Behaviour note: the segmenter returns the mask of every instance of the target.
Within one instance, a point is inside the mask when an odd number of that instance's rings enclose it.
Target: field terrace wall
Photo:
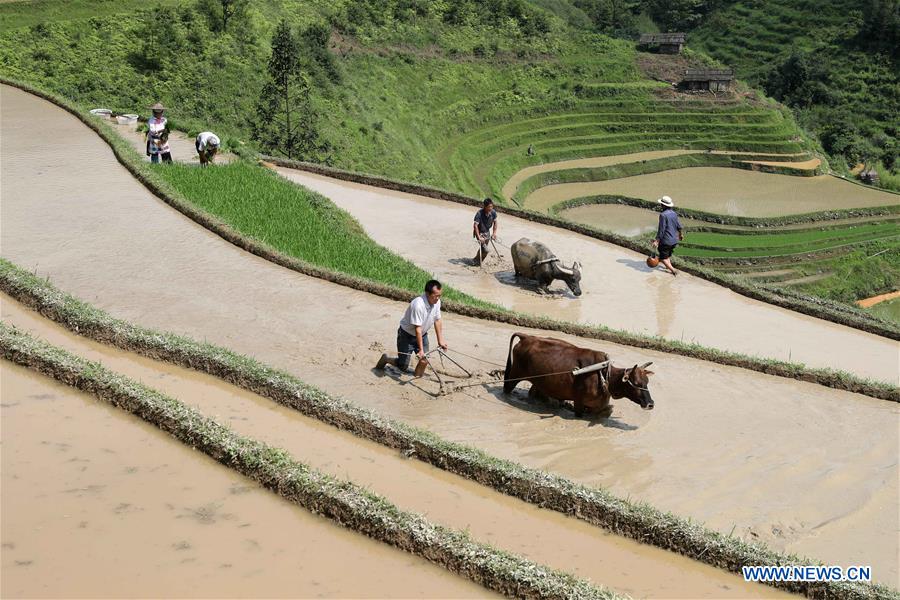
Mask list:
[[[748,369],[772,375],[802,380],[900,403],[900,388],[889,384],[866,380],[848,373],[826,369],[816,369],[782,361],[752,357],[693,344],[600,327],[570,323],[498,309],[485,308],[449,301],[442,306],[446,311],[465,316],[536,329],[557,331],[591,339],[600,339],[635,347],[651,349]],[[285,268],[310,276],[393,300],[407,302],[417,294],[407,290],[335,271],[288,256],[261,242],[240,233],[218,218],[198,208],[156,175],[148,164],[109,126],[63,99],[24,83],[0,78],[0,82],[12,85],[56,104],[78,118],[110,145],[117,160],[153,194],[189,218],[240,248]],[[685,270],[752,298],[822,318],[884,336],[900,341],[900,328],[873,318],[863,319],[857,313],[862,311],[848,307],[843,313],[830,306],[747,285],[713,271],[692,264]],[[320,165],[266,157],[271,163],[360,183],[417,194],[479,207],[481,201],[450,192],[358,173],[343,171]],[[507,213],[536,222],[563,228],[640,252],[647,250],[629,239],[558,219],[544,214],[509,208]],[[7,272],[11,266],[0,258],[0,270]]]
[[[151,358],[206,373],[331,425],[405,453],[424,462],[538,506],[554,510],[643,543],[650,544],[738,574],[743,566],[818,564],[811,559],[775,552],[764,546],[714,532],[693,521],[617,497],[604,490],[581,485],[564,478],[492,456],[465,445],[445,441],[434,434],[383,417],[343,399],[336,398],[287,374],[224,348],[165,333],[139,327],[113,317],[54,288],[51,284],[0,259],[0,288],[15,299],[79,335]],[[874,599],[879,598],[900,600],[900,593],[885,586],[856,583],[784,581],[772,585],[811,598]]]
[[[874,317],[854,308],[820,299],[798,295],[788,296],[742,282],[695,264],[683,264],[682,270],[727,288],[747,297],[792,310],[818,318],[896,340],[900,340],[900,326]],[[309,172],[352,182],[474,206],[481,207],[481,201],[470,197],[447,191],[366,174],[345,171],[322,165],[265,156],[264,160],[275,165],[303,170]],[[555,216],[507,206],[502,209],[505,213],[534,222],[556,227],[614,244],[641,253],[647,253],[646,247],[629,238],[561,219]],[[485,313],[462,313],[484,318],[544,329],[555,329],[587,337],[597,337],[587,332],[592,329],[575,325],[554,325],[548,320],[518,316],[516,321],[509,321],[505,314],[489,311]],[[647,346],[631,341],[625,341],[631,334],[619,332],[616,339],[605,337],[600,338],[622,343],[662,349],[662,346]],[[860,210],[834,211],[835,218],[865,214]],[[635,199],[635,206],[646,207],[653,204]],[[665,350],[683,353],[672,346]],[[459,312],[454,304],[450,311]],[[702,357],[698,355],[684,354],[688,356]],[[534,321],[542,324],[532,325]],[[886,207],[892,210],[896,207]]]
[[[815,169],[805,169],[782,166],[765,165],[748,162],[744,159],[739,160],[728,154],[698,153],[602,167],[590,168],[566,169],[541,173],[532,176],[523,181],[513,196],[513,200],[520,204],[529,194],[542,187],[564,183],[595,182],[660,172],[668,170],[695,167],[718,167],[733,168],[777,174],[812,177],[820,173]]]
[[[129,412],[224,465],[252,479],[291,502],[358,532],[428,560],[497,592],[513,598],[594,599],[616,600],[621,597],[609,590],[597,587],[588,582],[471,540],[466,533],[434,525],[421,516],[401,510],[387,500],[347,481],[341,481],[297,461],[285,451],[239,435],[196,410],[141,384],[0,323],[0,352],[3,358],[42,373]]]
[[[679,215],[683,217],[715,224],[763,228],[806,223],[811,225],[820,224],[824,221],[863,217],[900,217],[900,195],[898,195],[898,204],[888,206],[856,208],[768,217],[749,217],[726,215],[682,207],[678,209]],[[550,213],[554,216],[568,209],[595,204],[621,204],[654,211],[658,208],[658,203],[638,198],[618,195],[593,195],[566,200],[551,206]]]

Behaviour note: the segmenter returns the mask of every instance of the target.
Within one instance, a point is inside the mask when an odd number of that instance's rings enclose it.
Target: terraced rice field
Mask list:
[[[428,429],[452,441],[463,441],[490,453],[596,485],[699,520],[711,527],[826,560],[876,565],[876,578],[897,585],[895,512],[877,508],[896,503],[896,406],[890,403],[809,383],[652,351],[556,334],[579,345],[609,351],[621,365],[653,360],[659,367],[653,386],[659,400],[652,414],[620,401],[612,420],[600,424],[574,419],[564,409],[530,402],[523,393],[505,398],[488,384],[447,399],[434,399],[429,381],[374,374],[371,365],[390,340],[405,303],[389,300],[295,273],[242,251],[167,207],[120,168],[106,146],[72,117],[40,100],[9,97],[4,89],[3,123],[34,124],[46,135],[18,126],[5,129],[3,166],[9,201],[4,198],[4,255],[22,265],[34,265],[58,287],[86,299],[118,317],[234,348],[387,416]],[[511,326],[448,314],[450,342],[490,360],[503,360]],[[857,354],[873,351],[873,360],[882,360],[884,340],[764,306],[768,317],[799,318],[818,334],[842,336]],[[652,279],[653,294],[687,306],[706,294],[726,302],[713,285],[687,278],[699,293],[679,295],[668,280]],[[873,376],[896,381],[896,365],[881,362]],[[263,415],[251,402],[245,402],[228,416]],[[507,287],[487,273],[478,276],[495,291]],[[598,252],[597,256],[621,269],[634,269]],[[62,142],[49,148],[42,141],[51,133]],[[299,445],[285,429],[270,433]],[[94,235],[73,237],[72,230],[89,229]],[[78,165],[64,159],[75,150],[80,158]],[[697,393],[698,372],[703,374],[703,393]],[[859,431],[868,433],[867,444],[859,445]],[[257,427],[252,418],[240,427]],[[757,330],[745,335],[763,337]]]
[[[876,240],[895,240],[900,238],[900,222],[867,224],[831,229],[815,229],[802,231],[767,234],[748,234],[701,232],[693,232],[679,247],[681,256],[730,258],[749,257],[773,257],[793,255],[849,246]]]
[[[447,174],[452,188],[476,196],[491,194],[502,197],[504,185],[522,168],[567,160],[616,155],[647,151],[678,150],[716,150],[779,154],[802,154],[804,150],[795,125],[785,120],[780,112],[766,108],[757,108],[738,101],[717,103],[694,100],[667,102],[649,93],[659,85],[631,87],[607,84],[602,98],[584,100],[567,112],[562,113],[548,108],[545,115],[503,116],[504,122],[475,129],[449,141],[437,157]]]
[[[676,206],[724,215],[755,217],[773,217],[843,209],[889,206],[900,204],[900,195],[873,188],[857,185],[833,176],[798,177],[717,167],[696,167],[587,183],[568,183],[543,187],[531,193],[524,201],[525,207],[539,211],[544,211],[557,204],[570,199],[599,195],[622,196],[653,201],[667,194],[675,200]]]
[[[687,238],[679,245],[678,256],[694,258],[725,272],[741,275],[758,283],[774,283],[791,286],[802,285],[831,276],[832,261],[875,242],[896,246],[900,241],[900,218],[889,216],[874,216],[821,221],[815,224],[801,223],[772,227],[729,226],[686,218],[680,219],[685,228]],[[621,235],[649,240],[656,232],[658,214],[654,211],[620,204],[590,204],[561,211],[561,217],[599,229],[612,231]],[[869,253],[884,249],[880,246]]]

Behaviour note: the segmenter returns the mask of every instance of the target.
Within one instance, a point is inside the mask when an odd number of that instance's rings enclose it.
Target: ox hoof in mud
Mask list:
[[[527,380],[532,384],[532,393],[554,398],[560,401],[572,400],[575,415],[580,417],[587,413],[605,418],[612,414],[611,399],[627,398],[645,410],[653,410],[654,401],[648,388],[649,377],[654,373],[646,369],[651,363],[625,368],[614,367],[605,352],[577,347],[562,340],[515,333],[510,338],[508,355],[504,376],[504,393],[511,393],[520,381]],[[572,372],[578,368],[587,372],[577,375]],[[606,365],[597,369],[600,364]],[[591,370],[584,369],[594,366]]]

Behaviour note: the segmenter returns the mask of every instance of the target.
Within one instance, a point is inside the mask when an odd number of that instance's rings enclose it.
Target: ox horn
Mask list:
[[[650,361],[639,366],[640,369],[644,369],[648,367],[654,363],[651,361]]]
[[[564,267],[561,262],[558,266],[559,271],[564,274],[567,275],[573,275],[574,273],[571,269]]]

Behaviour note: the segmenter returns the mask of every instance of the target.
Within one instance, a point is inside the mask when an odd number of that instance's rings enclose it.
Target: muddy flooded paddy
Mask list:
[[[531,166],[522,169],[513,175],[503,186],[502,193],[506,199],[510,199],[522,183],[528,178],[541,173],[570,169],[583,168],[593,168],[665,158],[698,152],[694,150],[662,150],[626,154],[595,157],[554,162]]]
[[[556,473],[697,520],[714,529],[839,564],[872,564],[875,579],[898,586],[898,469],[900,418],[897,405],[816,385],[670,355],[554,333],[549,335],[610,353],[618,366],[654,361],[651,388],[657,408],[647,412],[626,401],[615,401],[612,419],[575,419],[567,409],[528,400],[524,389],[507,398],[494,386],[477,387],[436,399],[437,383],[378,374],[371,370],[380,353],[390,348],[406,305],[299,275],[239,250],[161,203],[119,166],[108,147],[73,117],[45,102],[26,95],[16,99],[2,87],[3,256],[50,279],[55,285],[123,319],[225,346],[297,375],[303,380],[392,418],[431,430],[449,440],[466,443],[497,456]],[[671,289],[681,303],[714,319],[726,340],[762,342],[768,318],[776,321],[775,341],[785,335],[793,346],[789,325],[763,304],[767,316],[757,321],[751,304],[746,312],[705,281],[702,286]],[[445,329],[450,346],[495,363],[504,363],[512,327],[447,314]],[[855,354],[867,354],[865,336],[835,337],[831,325],[810,318],[809,339],[819,342],[814,355],[828,364],[857,365]],[[595,288],[598,297],[625,299],[604,312],[614,316],[628,305],[658,298],[640,286],[622,290]],[[618,262],[644,259],[610,245],[610,254],[593,257],[605,269],[623,269],[609,280],[649,275]],[[869,355],[878,378],[897,372],[897,344],[885,342]],[[451,242],[459,238],[455,218],[469,228],[474,210],[461,206],[461,216],[427,212],[430,226],[449,220]],[[566,235],[549,228],[537,230],[556,252],[571,252]],[[439,228],[408,255],[418,257],[446,234]],[[475,253],[475,245],[465,238],[443,261]],[[501,237],[528,231],[501,214]],[[474,372],[486,375],[493,365],[462,359]],[[638,317],[673,324],[669,316],[651,310]],[[563,308],[568,299],[530,299]],[[403,214],[384,203],[385,220]],[[395,229],[418,232],[422,223],[407,229],[401,220]],[[60,142],[49,147],[42,141],[51,136]],[[753,324],[734,322],[736,313]],[[77,150],[78,165],[66,159]],[[493,274],[471,274],[489,281]]]
[[[7,361],[0,361],[2,396],[2,596],[11,598],[222,597],[482,597],[491,593],[428,562],[331,524],[281,499],[129,414]]]
[[[401,508],[426,515],[432,521],[452,528],[469,531],[477,540],[523,555],[539,563],[558,568],[637,597],[669,597],[676,593],[696,598],[785,596],[775,590],[745,583],[742,579],[686,558],[609,533],[578,520],[532,506],[416,460],[407,460],[398,452],[334,428],[213,377],[128,353],[81,338],[1,295],[3,321],[151,387],[186,402],[242,434],[289,451],[297,459],[337,478],[350,480],[390,499]]]
[[[560,211],[559,216],[570,221],[629,237],[636,237],[655,232],[658,224],[658,212],[622,204],[591,204]],[[747,226],[723,225],[679,216],[680,221],[686,228],[703,227],[714,227],[718,229],[737,232],[746,231],[782,232],[817,227],[826,228],[888,220],[894,217],[864,217],[823,220],[812,223],[798,223],[766,228]]]
[[[560,202],[574,198],[596,195],[619,195],[654,201],[665,194],[672,197],[677,206],[726,215],[754,217],[771,217],[831,210],[884,206],[900,204],[900,195],[860,185],[829,175],[803,177],[757,172],[725,167],[693,167],[597,182],[557,184],[535,190],[524,201],[524,206],[533,210],[543,211]]]
[[[475,209],[467,206],[347,182],[280,167],[278,173],[329,198],[353,215],[375,241],[410,259],[442,281],[475,296],[518,311],[566,321],[605,326],[764,357],[829,368],[839,365],[842,370],[893,383],[900,380],[897,345],[894,341],[753,300],[684,272],[676,279],[663,270],[652,270],[645,265],[646,256],[596,239],[501,214],[499,218],[502,257],[492,256],[483,268],[470,266],[477,248],[469,233]],[[577,259],[583,264],[582,296],[575,298],[561,281],[554,282],[549,297],[538,294],[533,283],[515,279],[509,245],[523,237],[544,242],[568,267]],[[645,210],[649,223],[655,227],[658,216]]]

